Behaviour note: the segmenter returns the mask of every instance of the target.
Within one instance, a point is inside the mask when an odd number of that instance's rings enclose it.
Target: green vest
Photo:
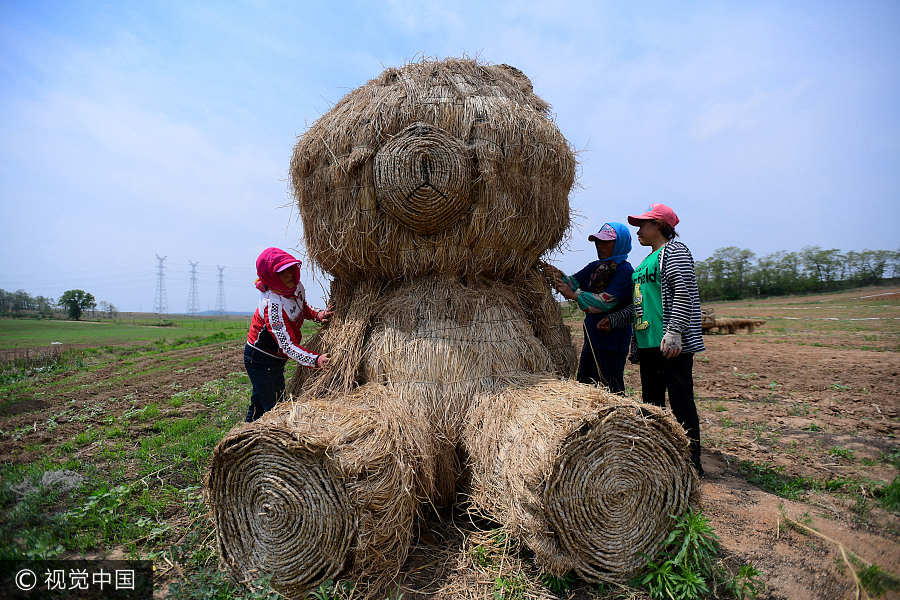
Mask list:
[[[634,284],[634,326],[637,343],[639,348],[658,348],[663,336],[663,317],[659,260],[660,254],[665,245],[645,258],[635,270],[632,277]]]

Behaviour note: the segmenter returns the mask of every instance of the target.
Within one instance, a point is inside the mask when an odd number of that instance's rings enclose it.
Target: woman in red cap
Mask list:
[[[680,222],[672,208],[662,204],[651,204],[650,209],[642,214],[628,217],[629,224],[638,227],[637,237],[640,244],[651,248],[651,252],[633,272],[633,303],[629,310],[633,313],[634,335],[638,348],[643,401],[659,406],[665,406],[666,390],[673,414],[686,431],[690,440],[692,460],[698,472],[702,476],[701,454],[698,415],[694,399],[692,370],[694,354],[705,350],[702,338],[699,292],[693,258],[686,245],[676,239],[675,226]],[[597,325],[602,329],[604,322]]]
[[[301,346],[301,329],[304,319],[312,319],[320,323],[327,323],[333,312],[329,309],[315,310],[305,302],[305,290],[300,281],[300,261],[288,253],[277,248],[267,248],[259,256],[256,262],[258,278],[254,284],[261,292],[260,300],[252,319],[244,354],[245,367],[250,378],[253,390],[246,420],[251,423],[274,406],[285,389],[284,372],[285,363],[289,358],[308,368],[323,368],[329,363],[329,355],[314,353]]]

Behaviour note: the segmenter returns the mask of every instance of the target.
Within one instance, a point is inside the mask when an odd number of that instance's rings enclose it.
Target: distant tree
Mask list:
[[[25,290],[20,289],[15,292],[13,296],[13,304],[12,308],[13,312],[21,312],[29,310],[32,308],[33,300]]]
[[[70,318],[74,320],[79,320],[84,310],[95,308],[96,304],[93,295],[84,291],[79,289],[65,291],[60,298],[58,304],[66,309]]]
[[[102,314],[101,316],[105,316],[111,319],[117,314],[117,310],[114,305],[106,301],[101,301],[99,304],[99,308]]]
[[[755,256],[752,251],[731,246],[717,249],[710,258],[696,264],[698,283],[703,291],[705,299],[736,299],[746,296],[750,291],[752,284],[752,262]]]
[[[819,290],[835,288],[842,269],[841,265],[845,260],[839,249],[823,249],[817,246],[812,246],[801,249],[801,258],[808,277],[816,282],[812,287]]]
[[[41,316],[47,317],[51,316],[53,311],[53,307],[55,303],[53,299],[42,296],[38,296],[33,300],[35,301],[36,309]]]
[[[889,261],[889,265],[891,276],[895,278],[900,276],[900,249],[894,251],[890,251]]]

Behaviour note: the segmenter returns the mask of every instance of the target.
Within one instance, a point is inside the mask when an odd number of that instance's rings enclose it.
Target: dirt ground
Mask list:
[[[696,357],[694,371],[706,478],[702,481],[703,511],[711,519],[725,550],[761,568],[771,597],[795,600],[825,600],[856,597],[850,573],[842,567],[839,546],[814,535],[802,534],[786,526],[783,515],[808,524],[859,556],[895,574],[900,573],[900,519],[871,500],[873,488],[863,483],[845,493],[810,492],[805,501],[794,501],[773,495],[748,482],[738,469],[742,460],[782,467],[785,476],[891,482],[898,470],[882,458],[899,452],[900,374],[900,289],[871,288],[844,293],[712,305],[718,316],[761,317],[768,322],[753,334],[705,335],[706,352]],[[638,365],[626,366],[626,386],[640,392]],[[581,346],[580,326],[572,326],[577,347]],[[895,591],[885,597],[900,597]]]
[[[208,347],[193,347],[140,357],[133,360],[117,360],[94,369],[63,373],[46,377],[36,391],[18,392],[0,407],[0,419],[4,430],[16,430],[34,424],[34,431],[24,439],[6,438],[0,448],[0,463],[22,463],[34,460],[64,440],[70,439],[92,424],[99,425],[104,418],[121,415],[125,411],[164,401],[177,391],[199,386],[205,382],[244,369],[239,343],[231,343],[227,352],[211,353]],[[193,411],[206,410],[206,406],[186,404],[178,410],[181,415],[190,415]],[[51,421],[56,424],[53,428],[37,427]],[[103,407],[94,413],[90,407]]]

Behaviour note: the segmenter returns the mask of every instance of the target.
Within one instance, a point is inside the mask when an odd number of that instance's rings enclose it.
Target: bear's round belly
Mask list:
[[[515,288],[503,285],[467,286],[441,278],[428,278],[392,290],[383,299],[366,340],[360,372],[364,381],[381,383],[388,386],[435,424],[442,423],[450,436],[456,433],[461,419],[468,411],[470,401],[477,394],[496,390],[529,374],[551,374],[553,367],[549,352],[537,337],[518,302]]]

